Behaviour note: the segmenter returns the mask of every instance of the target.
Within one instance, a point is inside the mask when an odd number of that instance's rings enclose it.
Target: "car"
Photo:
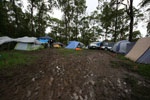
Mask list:
[[[102,51],[103,50],[107,50],[108,42],[103,42],[101,46]]]
[[[112,51],[112,49],[115,43],[113,42],[103,42],[101,48],[103,50],[107,50]]]
[[[88,48],[91,49],[100,49],[100,47],[101,43],[99,42],[93,42],[89,44]]]

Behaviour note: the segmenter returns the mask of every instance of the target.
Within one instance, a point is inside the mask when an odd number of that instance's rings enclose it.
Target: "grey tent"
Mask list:
[[[127,44],[131,43],[130,42],[126,40],[121,40],[123,41],[120,41],[116,43],[115,44],[112,49],[114,52],[118,53],[125,54],[127,50]]]
[[[150,37],[146,37],[148,38],[143,38],[138,40],[134,46],[126,56],[128,58],[136,62],[147,64],[150,64]]]

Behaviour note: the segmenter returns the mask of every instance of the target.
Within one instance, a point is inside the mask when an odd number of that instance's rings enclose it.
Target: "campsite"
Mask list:
[[[150,100],[150,5],[150,0],[0,0],[0,100]]]

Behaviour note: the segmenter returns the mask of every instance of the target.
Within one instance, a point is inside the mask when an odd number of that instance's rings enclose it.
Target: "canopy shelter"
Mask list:
[[[2,44],[14,41],[14,39],[7,36],[2,36],[4,37],[0,37],[0,45],[2,45]]]
[[[145,38],[139,39],[131,50],[125,57],[126,57],[134,61],[135,62],[143,63],[146,64],[150,64],[150,37]]]

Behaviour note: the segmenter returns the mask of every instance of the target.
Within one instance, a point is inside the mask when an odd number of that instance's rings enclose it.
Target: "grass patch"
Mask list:
[[[32,63],[35,58],[38,58],[35,56],[29,55],[25,53],[24,55],[24,52],[18,51],[8,51],[10,52],[6,51],[8,52],[0,52],[0,56],[1,54],[0,59],[0,70],[6,68],[13,68],[18,66],[16,65],[20,65],[25,64],[27,65]]]
[[[78,51],[74,49],[68,49],[60,48],[56,50],[62,55],[65,56],[74,55],[74,56],[87,55],[89,53],[97,52],[99,50],[91,50],[83,49]]]
[[[117,67],[121,66],[119,67],[124,67],[131,70],[132,71],[137,72],[141,75],[149,79],[150,79],[150,65],[146,64],[142,64],[136,63],[126,58],[122,55],[118,55],[116,56],[117,58],[122,60],[119,64],[114,62],[113,64],[112,62],[112,66],[119,66]]]
[[[80,55],[80,54],[82,50],[80,51],[79,51],[72,49],[65,49],[61,48],[56,50],[62,55],[65,56],[71,55],[72,54],[76,56]]]

